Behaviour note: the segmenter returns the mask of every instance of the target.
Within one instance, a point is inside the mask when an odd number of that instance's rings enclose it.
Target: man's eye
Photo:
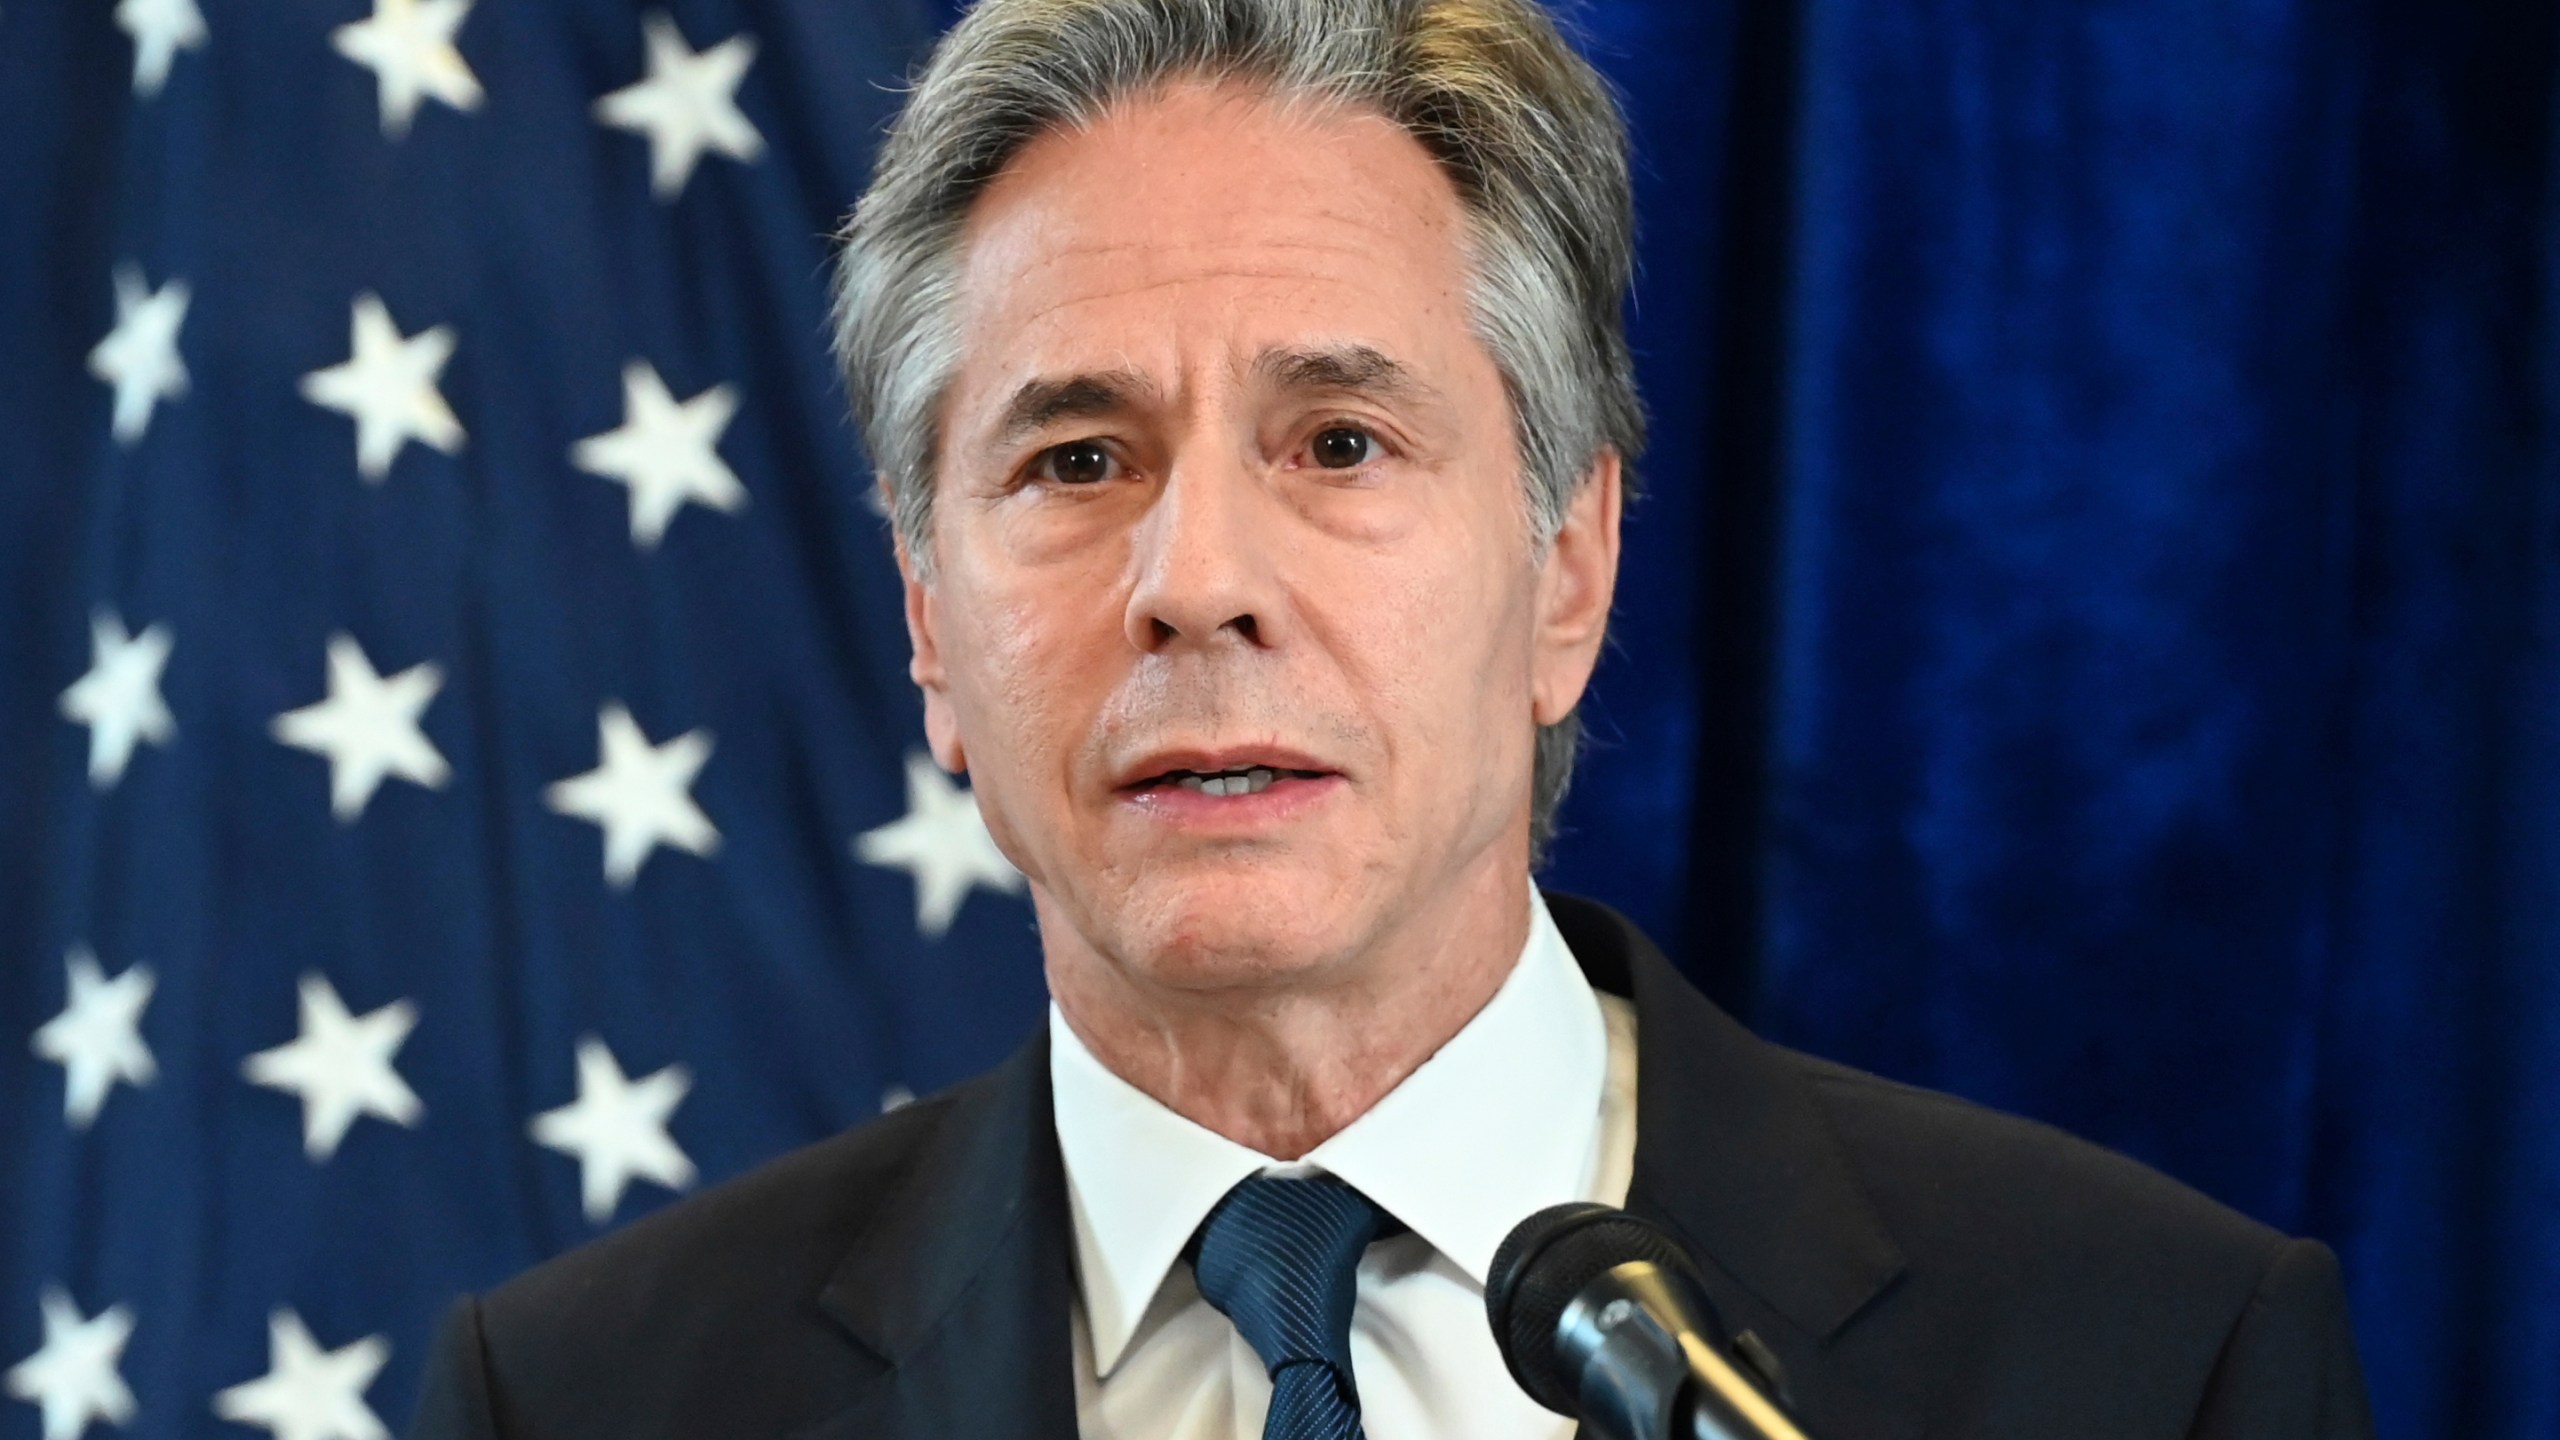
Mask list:
[[[1110,477],[1113,461],[1108,449],[1096,441],[1077,441],[1051,447],[1045,452],[1037,469],[1044,478],[1069,486],[1085,486],[1100,483]]]
[[[1384,449],[1377,439],[1364,430],[1349,426],[1333,426],[1317,434],[1309,448],[1316,466],[1328,469],[1354,468],[1381,457]]]

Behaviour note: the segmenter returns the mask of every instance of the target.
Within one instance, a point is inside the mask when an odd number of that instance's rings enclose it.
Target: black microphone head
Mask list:
[[[1529,1396],[1557,1413],[1579,1417],[1580,1375],[1567,1373],[1557,1345],[1560,1322],[1573,1299],[1601,1275],[1622,1264],[1644,1260],[1697,1283],[1697,1268],[1677,1242],[1660,1228],[1619,1209],[1594,1203],[1569,1203],[1542,1209],[1517,1224],[1499,1247],[1488,1274],[1485,1303],[1492,1330],[1511,1374]]]

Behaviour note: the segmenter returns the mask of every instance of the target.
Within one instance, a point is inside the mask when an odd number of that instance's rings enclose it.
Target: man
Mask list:
[[[1630,272],[1625,141],[1601,84],[1529,0],[985,0],[949,35],[915,88],[844,239],[839,340],[858,414],[892,508],[928,738],[1031,884],[1054,1002],[1047,1031],[997,1072],[736,1180],[457,1308],[441,1339],[418,1436],[1180,1437],[1565,1437],[1574,1428],[1513,1385],[1481,1313],[1487,1264],[1512,1222],[1559,1200],[1620,1202],[1666,1226],[1696,1257],[1723,1318],[1773,1357],[1812,1436],[2355,1436],[2370,1430],[2334,1262],[2119,1158],[2042,1129],[1762,1045],[1709,1005],[1620,917],[1532,889],[1615,584],[1620,510],[1641,431],[1619,319]]]

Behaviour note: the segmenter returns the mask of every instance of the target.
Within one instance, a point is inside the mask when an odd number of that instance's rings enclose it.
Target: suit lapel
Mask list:
[[[816,1300],[818,1305],[883,1366],[847,1409],[795,1440],[877,1440],[981,1434],[1071,1440],[1077,1432],[1069,1321],[1073,1289],[1063,1172],[1052,1125],[1046,1030],[993,1074],[955,1099],[953,1112],[905,1179],[880,1199],[877,1215]]]
[[[1861,1192],[1806,1076],[1783,1052],[1757,1039],[1699,993],[1631,923],[1603,906],[1552,893],[1546,898],[1560,929],[1595,987],[1634,999],[1638,1021],[1637,1149],[1627,1208],[1670,1229],[1700,1261],[1716,1304],[1731,1330],[1754,1332],[1782,1361],[1796,1413],[1811,1432],[1835,1440],[1913,1433],[1890,1398],[1858,1393],[1824,1361],[1829,1344],[1902,1273],[1904,1257]]]
[[[1668,1227],[1698,1258],[1728,1325],[1757,1333],[1785,1365],[1798,1418],[1825,1440],[1885,1440],[1917,1433],[1890,1397],[1862,1394],[1824,1362],[1833,1342],[1902,1272],[1902,1255],[1862,1195],[1802,1072],[1699,995],[1629,921],[1594,903],[1550,894],[1547,901],[1572,950],[1597,988],[1633,998],[1638,1014],[1638,1146],[1627,1208]],[[968,1086],[904,1180],[887,1194],[815,1303],[880,1365],[849,1407],[794,1440],[923,1440],[960,1434],[1071,1438],[1077,1433],[1069,1311],[1074,1296],[1063,1169],[1055,1143],[1045,1031],[984,1081]]]

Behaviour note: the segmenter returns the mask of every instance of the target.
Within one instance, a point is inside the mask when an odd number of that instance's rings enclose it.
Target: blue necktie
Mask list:
[[[1274,1388],[1263,1440],[1365,1440],[1349,1348],[1358,1263],[1367,1245],[1390,1227],[1386,1215],[1362,1193],[1331,1177],[1292,1179],[1255,1176],[1238,1183],[1203,1221],[1194,1262],[1199,1292],[1226,1316],[1265,1364]]]

